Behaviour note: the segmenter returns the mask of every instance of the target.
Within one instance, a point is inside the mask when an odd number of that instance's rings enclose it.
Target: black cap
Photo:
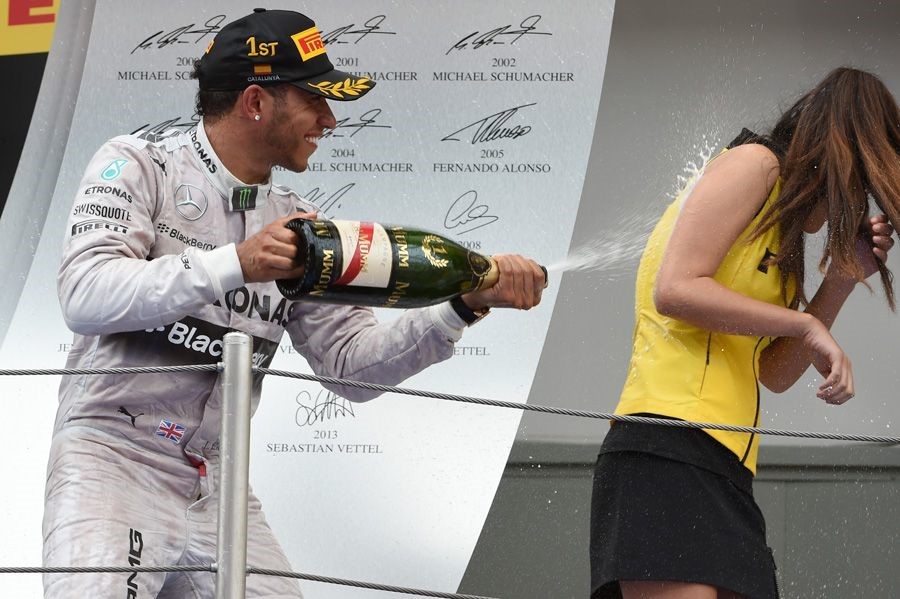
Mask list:
[[[297,11],[258,9],[251,14],[226,25],[215,37],[200,60],[198,75],[200,89],[212,91],[241,90],[252,84],[267,86],[289,83],[307,91],[333,100],[346,101],[354,100],[366,94],[376,84],[371,79],[336,70],[329,59],[319,31],[312,20]]]

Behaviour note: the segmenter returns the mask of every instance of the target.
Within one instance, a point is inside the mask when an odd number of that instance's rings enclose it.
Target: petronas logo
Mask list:
[[[114,159],[101,173],[101,179],[108,181],[112,181],[118,178],[121,174],[121,170],[129,161],[125,159]]]
[[[252,210],[256,208],[256,201],[258,192],[258,188],[254,187],[238,187],[232,189],[231,205],[233,211],[241,211]]]

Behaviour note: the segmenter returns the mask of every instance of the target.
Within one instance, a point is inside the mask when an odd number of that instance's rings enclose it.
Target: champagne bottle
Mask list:
[[[491,287],[499,279],[499,270],[493,259],[470,250],[451,240],[432,232],[400,226],[367,222],[336,220],[313,220],[296,218],[288,222],[286,226],[298,235],[298,263],[306,266],[302,278],[276,280],[279,291],[288,299],[374,307],[409,308],[433,305],[465,293]]]

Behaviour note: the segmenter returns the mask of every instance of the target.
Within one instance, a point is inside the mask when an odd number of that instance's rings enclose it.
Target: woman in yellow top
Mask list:
[[[617,413],[747,426],[759,426],[759,381],[776,393],[791,387],[812,363],[825,379],[816,394],[827,403],[841,404],[854,396],[852,364],[828,330],[855,285],[879,272],[891,308],[895,307],[891,276],[884,263],[895,227],[900,226],[900,112],[890,92],[874,74],[839,67],[785,112],[767,136],[745,131],[710,163],[667,209],[647,243],[637,276],[633,355]],[[592,598],[769,598],[778,596],[774,563],[765,538],[765,522],[751,492],[758,444],[757,435],[615,422],[600,449],[594,479],[591,525]],[[817,233],[827,223],[828,238],[819,266],[826,275],[811,300],[804,291],[804,233]],[[879,215],[870,215],[870,198],[874,198]]]

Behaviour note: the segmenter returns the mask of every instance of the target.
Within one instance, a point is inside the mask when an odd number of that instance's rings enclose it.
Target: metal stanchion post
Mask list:
[[[223,341],[223,371],[220,440],[220,469],[218,522],[216,599],[244,599],[246,590],[247,548],[247,517],[249,482],[249,451],[252,374],[252,338],[244,333],[232,332],[225,335]]]

